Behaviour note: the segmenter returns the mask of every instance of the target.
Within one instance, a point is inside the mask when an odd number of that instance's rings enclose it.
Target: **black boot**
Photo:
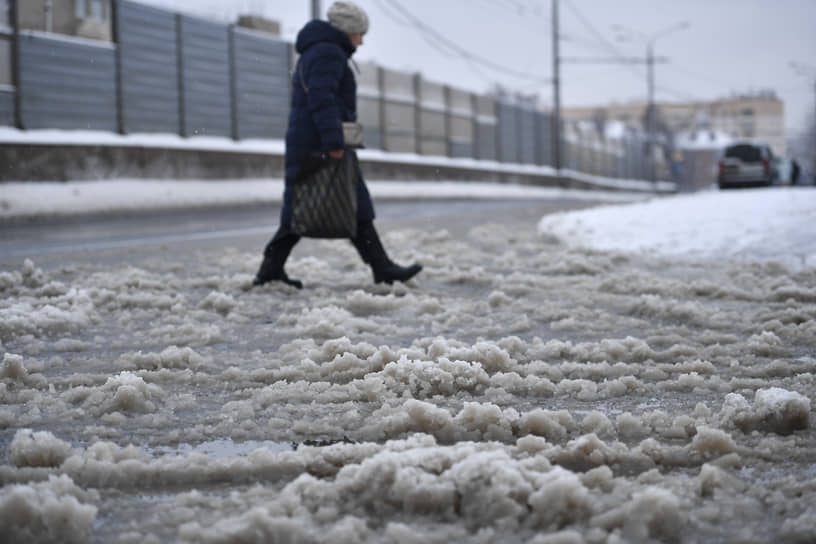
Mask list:
[[[284,230],[280,229],[265,248],[263,261],[253,281],[253,286],[259,286],[274,280],[281,281],[298,289],[302,289],[303,285],[300,280],[289,278],[284,270],[284,265],[291,251],[300,238],[300,236]]]
[[[365,263],[370,265],[372,269],[375,283],[383,282],[391,284],[395,281],[400,281],[404,282],[410,279],[422,270],[422,266],[416,263],[405,267],[397,265],[389,259],[372,222],[358,224],[357,237],[350,239]]]

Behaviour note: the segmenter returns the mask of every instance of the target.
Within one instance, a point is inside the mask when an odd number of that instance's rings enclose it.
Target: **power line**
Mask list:
[[[418,18],[405,8],[396,0],[382,0],[406,19],[435,50],[442,52],[446,49],[470,63],[477,64],[490,70],[521,79],[537,82],[543,84],[549,83],[550,79],[536,76],[523,72],[511,69],[485,58],[477,55],[465,49],[446,37]],[[379,5],[381,0],[376,0]]]
[[[585,26],[604,48],[610,52],[615,58],[624,58],[624,55],[619,51],[617,47],[605,38],[597,29],[583,14],[574,4],[571,0],[566,0],[567,7],[569,8],[583,26]],[[643,76],[639,73],[637,73],[638,78]]]

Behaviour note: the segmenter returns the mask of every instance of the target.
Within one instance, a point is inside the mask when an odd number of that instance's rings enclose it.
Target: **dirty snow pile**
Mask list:
[[[536,544],[654,542],[814,542],[816,536],[816,432],[812,412],[816,396],[816,270],[772,261],[707,260],[570,245],[518,218],[504,217],[457,236],[438,228],[384,230],[383,239],[399,261],[421,260],[426,270],[408,285],[376,285],[349,243],[306,240],[293,253],[286,270],[306,283],[302,292],[277,283],[250,289],[260,252],[256,248],[213,244],[182,257],[175,247],[99,251],[90,259],[68,256],[48,262],[0,263],[0,541],[140,543],[317,542],[531,542]]]

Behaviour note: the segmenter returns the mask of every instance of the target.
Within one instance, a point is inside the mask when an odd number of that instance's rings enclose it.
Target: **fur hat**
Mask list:
[[[330,6],[327,13],[329,23],[336,28],[347,34],[365,34],[369,28],[369,20],[367,15],[363,9],[351,2],[336,1]]]

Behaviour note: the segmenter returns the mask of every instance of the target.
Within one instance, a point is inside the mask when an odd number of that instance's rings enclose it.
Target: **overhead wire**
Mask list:
[[[379,5],[386,4],[401,15],[434,49],[440,52],[445,51],[453,52],[472,65],[478,65],[484,68],[520,79],[542,83],[550,83],[551,79],[538,77],[525,72],[514,70],[471,52],[446,37],[432,27],[415,16],[397,0],[375,0]]]
[[[581,24],[586,27],[604,48],[613,55],[609,63],[618,63],[627,69],[639,78],[645,77],[643,70],[638,68],[638,63],[631,62],[631,58],[624,56],[616,46],[602,35],[602,34],[577,7],[572,0],[564,0],[569,8],[573,13]],[[664,85],[656,85],[655,90],[694,101],[699,101],[700,99],[694,95],[685,91],[670,88]],[[645,67],[646,61],[644,57],[642,65]]]
[[[586,27],[604,49],[612,54],[613,59],[625,60],[625,57],[616,46],[606,39],[581,11],[575,5],[571,0],[565,0],[566,5],[581,24]],[[644,77],[642,71],[637,69],[636,66],[629,62],[621,62],[621,66],[626,66],[628,70],[640,78]]]

